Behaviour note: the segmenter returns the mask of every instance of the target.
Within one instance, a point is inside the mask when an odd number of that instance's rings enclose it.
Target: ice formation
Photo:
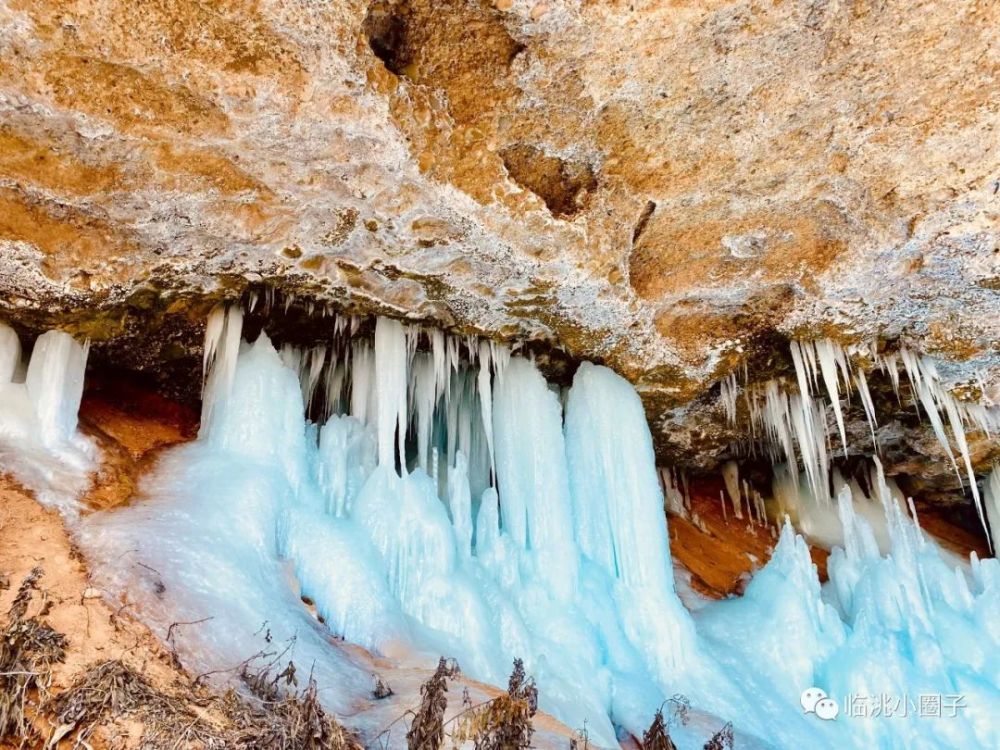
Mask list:
[[[872,526],[857,512],[850,485],[842,486],[836,502],[845,546],[835,548],[828,562],[829,582],[821,587],[804,543],[786,523],[771,561],[754,576],[743,597],[708,606],[698,618],[698,634],[715,646],[714,653],[745,680],[759,680],[763,705],[772,697],[803,690],[802,685],[816,685],[838,701],[841,716],[835,721],[815,721],[827,732],[805,746],[868,748],[993,748],[1000,744],[1000,725],[996,713],[1000,699],[1000,629],[996,618],[1000,607],[1000,566],[996,559],[979,560],[973,555],[971,567],[949,565],[896,498],[877,465],[875,500],[882,508],[888,553],[882,554]],[[926,707],[936,701],[937,706],[951,702],[954,710],[934,715]],[[797,746],[776,741],[777,748]]]
[[[749,412],[752,438],[762,438],[773,463],[802,464],[808,486],[807,494],[819,498],[828,498],[831,479],[831,438],[827,415],[828,407],[832,409],[842,452],[848,456],[848,443],[841,394],[848,399],[856,391],[868,422],[874,448],[878,450],[876,413],[865,372],[861,367],[852,367],[852,356],[866,360],[888,375],[897,397],[900,398],[900,370],[906,373],[916,401],[923,410],[939,442],[962,480],[956,454],[961,457],[965,476],[982,523],[986,529],[986,516],[972,464],[966,433],[967,429],[980,430],[989,437],[1000,428],[1000,407],[960,401],[946,387],[932,358],[903,349],[896,353],[880,355],[874,347],[842,347],[834,341],[822,339],[811,341],[792,341],[790,347],[799,392],[789,392],[778,379],[743,389]],[[720,385],[720,400],[729,422],[735,425],[739,387],[736,377],[730,374]],[[787,473],[797,488],[799,480],[798,471]],[[822,380],[825,398],[820,394],[819,385]]]
[[[658,472],[663,493],[665,510],[675,515],[687,518],[690,510],[690,500],[687,489],[687,484],[682,475],[679,479],[678,472],[672,467],[658,467]]]
[[[768,521],[764,500],[760,493],[746,481],[740,479],[737,461],[728,461],[723,464],[722,475],[725,487],[725,493],[729,498],[734,519],[739,520],[746,520],[747,525],[766,525]],[[724,514],[728,515],[725,498],[723,496],[722,505]],[[666,491],[670,488],[665,483]]]
[[[0,322],[0,468],[10,472],[23,484],[33,490],[41,502],[69,509],[87,485],[89,472],[93,467],[96,450],[89,440],[77,432],[78,412],[82,396],[88,346],[77,342],[68,334],[60,331],[50,331],[38,337],[27,362],[23,359],[21,344],[16,332]]]
[[[606,368],[583,364],[566,399],[565,424],[562,403],[533,363],[489,342],[457,339],[379,318],[373,336],[328,346],[319,367],[314,351],[276,350],[266,336],[239,345],[239,312],[214,312],[206,336],[205,420],[198,441],[172,453],[144,488],[151,501],[88,520],[83,535],[107,561],[141,548],[143,565],[172,575],[166,589],[198,593],[183,603],[182,620],[214,619],[200,627],[202,658],[238,663],[265,619],[274,637],[297,635],[296,659],[327,665],[319,670],[333,685],[340,670],[348,675],[334,707],[350,706],[358,670],[341,652],[331,667],[323,634],[281,588],[290,574],[334,634],[400,661],[454,655],[470,675],[499,684],[505,680],[513,656],[520,656],[542,686],[542,705],[607,746],[616,740],[612,720],[640,733],[693,648],[693,625],[673,592],[672,573],[652,444],[639,399],[629,384]],[[229,612],[211,593],[223,589],[240,602],[240,612]],[[310,423],[306,414],[325,411],[315,394],[321,394],[332,414],[321,424]],[[274,617],[284,611],[299,612],[298,620]]]
[[[995,465],[984,482],[984,503],[992,541],[993,550],[1000,548],[1000,465]]]
[[[366,667],[335,635],[403,666],[452,655],[476,678],[502,685],[515,655],[538,680],[542,707],[574,728],[585,726],[596,745],[613,746],[619,729],[639,736],[664,698],[680,691],[692,700],[696,721],[673,732],[681,750],[699,747],[724,719],[735,721],[738,748],[946,748],[1000,746],[1000,565],[992,558],[956,568],[945,563],[876,466],[863,513],[859,487],[837,480],[837,499],[822,498],[835,513],[822,518],[844,543],[829,557],[830,582],[821,586],[805,543],[786,523],[770,562],[754,576],[744,596],[686,611],[674,590],[661,480],[681,509],[686,504],[675,475],[658,471],[639,396],[626,381],[605,368],[583,363],[565,395],[554,392],[533,362],[493,344],[451,337],[380,318],[371,339],[337,319],[330,345],[307,350],[274,347],[264,333],[253,343],[242,342],[239,310],[214,313],[207,331],[205,421],[197,440],[167,453],[130,506],[87,516],[80,521],[80,541],[96,562],[97,583],[122,596],[160,631],[177,622],[196,623],[173,640],[185,663],[226,673],[266,644],[294,642],[290,655],[302,669],[313,669],[326,704],[348,718],[357,712],[372,686]],[[965,704],[954,718],[847,716],[853,695],[879,700],[884,695],[904,702],[925,695],[962,696]],[[75,394],[31,376],[50,400],[32,416],[37,436],[66,436]],[[840,701],[842,716],[833,722],[802,713],[800,695],[815,686]],[[760,500],[729,470],[730,500],[749,524],[760,518]],[[811,384],[840,389],[848,371],[833,357],[834,369],[804,364]],[[34,356],[80,365],[78,350],[52,337]],[[0,331],[0,367],[11,371],[10,339]],[[786,480],[800,494],[813,482]],[[787,430],[802,430],[788,408]],[[318,619],[302,604],[302,595],[314,602]]]
[[[774,515],[779,518],[789,517],[796,529],[812,543],[829,550],[845,544],[844,531],[838,499],[844,488],[848,488],[854,505],[853,512],[865,520],[871,529],[880,552],[889,553],[891,543],[884,506],[885,498],[870,491],[876,484],[876,473],[874,467],[869,467],[866,480],[867,493],[856,478],[846,480],[838,469],[834,468],[831,473],[832,493],[825,488],[822,495],[815,495],[801,478],[797,482],[788,464],[779,464],[774,467],[772,494],[774,502]],[[906,508],[906,498],[892,479],[882,479],[888,494],[888,501],[901,508]]]

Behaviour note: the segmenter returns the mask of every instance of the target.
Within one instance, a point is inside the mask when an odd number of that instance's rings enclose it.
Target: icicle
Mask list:
[[[879,364],[887,373],[890,379],[891,384],[898,403],[901,403],[900,384],[900,380],[898,362],[898,357],[897,353],[891,353],[880,359]]]
[[[375,359],[374,352],[368,343],[359,341],[353,345],[351,359],[351,391],[350,414],[366,424],[374,424],[378,406],[375,396],[376,383],[375,374]]]
[[[223,323],[220,331],[217,321],[206,330],[205,349],[212,351],[209,364],[209,370],[206,378],[202,405],[201,424],[201,433],[207,431],[212,420],[212,414],[217,399],[227,397],[231,390],[241,343],[243,318],[242,310],[236,306],[231,306],[225,309]],[[212,338],[207,338],[210,333]]]
[[[951,444],[946,434],[941,416],[942,411],[947,418],[960,456],[962,457],[974,502],[983,527],[987,529],[986,516],[973,468],[967,439],[965,433],[961,407],[949,391],[942,385],[933,361],[904,349],[900,353],[904,366],[913,388],[932,426],[933,431],[952,463],[961,483],[962,477]]]
[[[464,383],[464,377],[456,372],[452,372],[449,377],[450,383],[446,390],[445,409],[445,426],[446,448],[444,457],[446,466],[454,465],[456,453],[458,449],[459,429],[459,414]]]
[[[763,524],[768,522],[764,500],[760,493],[755,490],[754,495],[758,510],[758,514]]]
[[[395,442],[401,463],[405,474],[405,451],[404,444],[407,422],[407,357],[408,349],[405,330],[401,322],[380,316],[376,324],[375,337],[375,372],[378,437],[378,455],[379,465],[394,469],[397,452],[393,447]]]
[[[19,338],[14,330],[0,322],[0,386],[13,381],[21,359],[21,347]]]
[[[842,352],[834,343],[827,340],[821,340],[814,342],[822,375],[830,401],[833,407],[843,447],[844,456],[847,457],[848,451],[846,432],[842,408],[840,403],[837,371],[838,363],[843,356]],[[846,371],[846,365],[842,366]]]
[[[786,460],[795,464],[795,453],[792,435],[792,420],[788,396],[781,391],[777,382],[772,380],[766,384],[764,396],[764,408],[760,408],[755,399],[752,410],[753,421],[761,425],[766,430],[772,445],[780,445]],[[772,458],[777,457],[772,454]]]
[[[346,370],[344,365],[332,360],[326,371],[325,394],[325,415],[328,419],[331,415],[343,413],[344,408],[343,398],[346,381]]]
[[[736,424],[736,410],[739,387],[734,374],[730,374],[720,381],[720,399],[722,401],[728,424],[732,426]]]
[[[434,372],[435,394],[435,401],[445,395],[450,381],[450,366],[445,338],[445,334],[439,329],[433,329],[430,334],[431,350]]]
[[[939,442],[945,450],[957,473],[958,469],[951,446],[947,438],[937,405],[934,399],[935,391],[925,379],[920,359],[905,349],[900,352],[906,372],[909,378],[915,394],[922,405]]]
[[[742,501],[739,484],[739,470],[736,461],[727,461],[722,468],[722,474],[726,490],[729,495],[733,507],[734,515],[738,520],[743,518],[741,506]]]
[[[419,326],[403,325],[406,344],[407,367],[410,367],[418,347],[420,338],[423,332]]]
[[[871,432],[874,450],[879,453],[879,447],[876,435],[876,430],[877,424],[873,402],[868,385],[866,376],[863,369],[858,368],[855,374],[855,381]]]
[[[973,498],[984,530],[987,530],[986,520],[974,470],[971,460],[970,452],[962,420],[959,412],[959,408],[951,394],[943,391],[939,401],[943,406],[949,421],[953,436],[957,444],[959,453],[962,457]]]
[[[497,380],[502,379],[506,367],[509,363],[511,356],[511,350],[509,346],[503,343],[490,340],[491,358],[494,375]]]
[[[416,415],[417,457],[417,466],[429,472],[429,464],[434,411],[437,401],[437,379],[436,364],[430,354],[416,354],[413,363],[412,372],[411,403]]]
[[[300,348],[290,343],[286,343],[280,348],[279,355],[284,367],[295,372],[301,381],[303,350]]]
[[[829,461],[827,453],[827,447],[825,409],[821,403],[799,397],[792,397],[790,411],[804,466],[814,493],[818,498],[828,498],[827,486],[829,473]]]
[[[790,342],[790,349],[792,357],[800,392],[805,397],[811,396],[811,391],[803,350],[804,344],[794,340]]]
[[[203,380],[202,385],[203,393],[211,365],[214,361],[220,341],[222,337],[226,320],[226,306],[220,303],[212,309],[207,319],[203,351]]]
[[[753,435],[763,434],[772,463],[784,460],[794,465],[796,461],[796,443],[809,481],[818,496],[822,495],[829,471],[825,411],[823,404],[803,393],[792,396],[785,394],[777,381],[771,380],[764,385],[762,401],[758,390],[749,401]],[[810,349],[801,348],[803,354]]]
[[[307,406],[311,404],[316,387],[318,385],[326,359],[327,351],[327,346],[319,345],[309,350],[309,364],[303,380],[303,393],[304,401]]]
[[[657,471],[659,477],[665,500],[665,510],[670,513],[684,517],[687,516],[686,502],[683,494],[678,487],[675,471],[673,468],[658,467]]]
[[[488,449],[491,475],[495,474],[494,445],[492,415],[491,366],[493,362],[493,351],[487,341],[481,341],[479,347],[479,365],[477,379],[477,385],[480,402],[482,423],[485,434]]]

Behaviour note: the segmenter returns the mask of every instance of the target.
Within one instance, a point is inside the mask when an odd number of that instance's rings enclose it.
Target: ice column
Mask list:
[[[621,582],[630,591],[619,599],[624,603],[622,616],[632,643],[645,647],[652,672],[665,682],[676,677],[676,669],[683,663],[686,653],[695,649],[693,624],[674,593],[673,575],[660,486],[657,476],[652,441],[640,399],[628,382],[607,368],[583,363],[577,371],[567,400],[566,445],[571,480],[575,534],[583,554],[600,565],[611,579]]]
[[[404,328],[399,321],[381,317],[377,320],[375,336],[375,368],[378,438],[378,460],[380,466],[395,467],[394,441],[397,445],[400,462],[405,473],[405,452],[404,443],[407,426],[407,384],[408,344]]]
[[[89,345],[77,343],[67,332],[48,331],[37,338],[26,369],[21,358],[21,348],[17,336],[12,329],[0,324],[0,471],[10,472],[24,485],[33,489],[41,502],[69,509],[73,507],[77,497],[86,489],[96,450],[92,442],[77,431],[78,413],[81,401]]]
[[[28,368],[26,380],[28,394],[38,420],[39,437],[42,443],[51,447],[67,442],[75,433],[82,395],[89,344],[79,344],[69,334],[59,331],[49,331],[39,337],[36,341]]]
[[[206,328],[203,361],[205,376],[201,420],[201,432],[207,431],[212,421],[212,413],[217,401],[227,397],[232,387],[242,336],[243,313],[239,306],[226,306],[218,305],[210,314]]]
[[[562,427],[561,406],[533,362],[516,356],[510,362],[496,389],[493,407],[493,428],[502,529],[521,550],[531,550],[536,557],[539,573],[559,598],[569,598],[573,592],[577,573],[577,554],[570,531],[573,527],[568,474]]]
[[[0,322],[0,386],[13,381],[21,358],[21,348],[19,339],[15,331]]]

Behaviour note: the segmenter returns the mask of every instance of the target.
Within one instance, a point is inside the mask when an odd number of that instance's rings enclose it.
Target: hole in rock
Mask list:
[[[562,218],[573,216],[585,207],[589,197],[597,187],[597,179],[590,165],[584,162],[570,161],[544,153],[540,148],[524,144],[518,144],[506,148],[499,153],[512,180],[540,197],[553,215]]]
[[[489,3],[472,0],[380,0],[370,5],[362,29],[374,54],[382,60],[388,70],[399,76],[405,76],[416,83],[436,88],[446,95],[450,114],[458,123],[468,123],[505,104],[518,92],[510,77],[510,64],[526,47],[510,35],[499,12]]]
[[[387,69],[397,75],[403,75],[406,68],[412,60],[412,54],[407,48],[407,21],[402,4],[382,1],[371,4],[363,25],[363,31],[373,52],[385,65]]]

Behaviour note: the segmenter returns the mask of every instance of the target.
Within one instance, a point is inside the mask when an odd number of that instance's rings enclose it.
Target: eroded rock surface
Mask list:
[[[962,383],[983,372],[987,397],[1000,395],[997,310],[1000,299],[1000,41],[1000,5],[963,0],[944,5],[906,0],[799,1],[786,3],[497,0],[253,1],[0,0],[0,314],[26,333],[57,324],[93,338],[99,359],[138,369],[157,368],[195,388],[203,316],[216,301],[271,287],[295,296],[304,312],[323,307],[388,314],[508,339],[543,340],[575,357],[604,361],[632,379],[644,394],[663,454],[675,460],[714,460],[729,440],[709,406],[717,379],[747,363],[751,380],[787,369],[787,338],[822,336],[918,349],[953,363],[947,377]],[[911,440],[901,462],[921,456]],[[322,338],[322,317],[304,335]]]

